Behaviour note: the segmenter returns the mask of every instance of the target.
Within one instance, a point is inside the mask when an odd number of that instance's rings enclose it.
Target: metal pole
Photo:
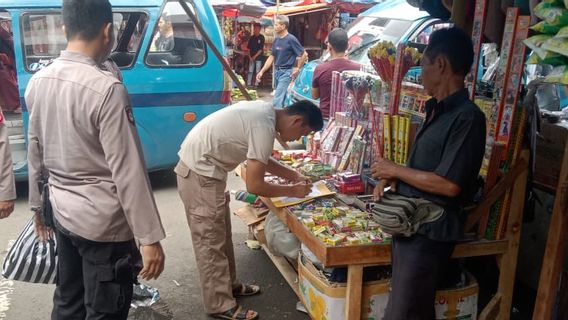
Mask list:
[[[179,0],[180,4],[188,16],[193,20],[194,24],[200,33],[207,44],[211,49],[216,57],[221,63],[233,81],[235,82],[245,98],[249,101],[253,100],[242,83],[238,79],[236,75],[222,55],[206,32],[194,13],[188,6],[185,0]]]

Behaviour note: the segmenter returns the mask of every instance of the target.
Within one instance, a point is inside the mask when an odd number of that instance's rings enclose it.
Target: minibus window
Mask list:
[[[22,18],[22,34],[24,58],[25,65],[28,71],[35,72],[48,65],[53,59],[58,57],[61,50],[65,49],[67,41],[62,28],[63,24],[62,18],[59,13],[43,13],[39,14],[24,14]]]
[[[67,42],[62,28],[63,24],[62,18],[60,12],[47,12],[37,13],[26,13],[22,15],[22,37],[24,60],[25,67],[29,72],[34,73],[51,63],[55,58],[59,57],[61,51],[66,48]],[[140,12],[115,12],[113,15],[113,27],[117,38],[111,56],[118,66],[123,68],[132,66],[140,47],[148,19],[147,14]]]
[[[178,1],[172,1],[167,2],[156,24],[151,44],[146,57],[146,63],[150,66],[168,67],[191,66],[199,66],[204,64],[206,59],[206,47],[201,35],[196,28],[192,20],[185,12]],[[192,4],[187,2],[188,6],[193,10]]]

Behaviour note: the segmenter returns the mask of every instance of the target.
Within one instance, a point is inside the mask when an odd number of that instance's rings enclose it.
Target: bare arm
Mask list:
[[[265,182],[264,177],[265,173],[269,165],[266,165],[259,161],[251,159],[247,159],[246,185],[247,191],[256,195],[266,197],[277,197],[281,196],[298,197],[304,197],[311,192],[311,184],[307,184],[303,182],[292,185],[278,185]]]
[[[320,88],[316,88],[312,87],[311,92],[312,97],[313,99],[317,99],[320,98],[319,89]]]
[[[265,72],[271,67],[274,60],[274,58],[271,54],[267,59],[264,65],[260,71],[259,71],[257,75],[257,79],[260,80],[260,79],[264,73]],[[259,76],[260,74],[260,78]]]
[[[304,51],[299,57],[297,60],[297,68],[301,68],[305,63],[308,59],[308,55],[306,51]]]

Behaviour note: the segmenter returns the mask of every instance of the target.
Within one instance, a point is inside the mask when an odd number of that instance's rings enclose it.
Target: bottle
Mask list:
[[[237,190],[239,191],[231,191],[231,194],[233,194],[236,200],[242,201],[250,204],[254,204],[258,198],[258,196],[254,194],[241,190]]]

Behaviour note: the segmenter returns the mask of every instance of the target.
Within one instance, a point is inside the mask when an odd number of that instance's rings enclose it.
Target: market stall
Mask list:
[[[363,279],[364,269],[371,265],[390,265],[390,250],[389,235],[375,225],[369,211],[368,197],[355,196],[370,191],[376,182],[370,176],[368,168],[375,159],[382,157],[402,165],[406,162],[415,134],[425,117],[424,104],[429,98],[421,86],[416,66],[421,54],[411,47],[380,42],[369,51],[369,58],[374,70],[370,73],[347,71],[333,75],[331,112],[334,116],[324,131],[310,138],[306,150],[298,155],[281,155],[281,160],[316,181],[323,181],[333,195],[319,199],[306,199],[288,206],[282,204],[283,199],[262,199],[263,204],[282,221],[303,245],[301,257],[295,264],[269,254],[302,301],[313,319],[321,319],[322,315],[329,319],[340,309],[345,315],[343,319],[380,318],[388,292],[383,278],[367,284]],[[475,53],[474,67],[466,81],[471,97],[486,115],[487,123],[486,150],[480,175],[485,182],[475,207],[470,208],[466,228],[468,237],[456,247],[453,257],[495,256],[500,268],[497,290],[479,315],[480,319],[506,319],[510,317],[525,203],[527,182],[534,183],[529,172],[535,172],[535,183],[546,186],[557,194],[535,311],[533,319],[550,318],[558,293],[567,231],[566,202],[568,153],[566,149],[566,114],[553,113],[549,116],[559,122],[544,125],[540,132],[548,137],[546,142],[535,143],[535,115],[540,114],[535,106],[541,82],[568,84],[565,71],[567,53],[561,50],[558,41],[566,41],[558,27],[551,29],[545,17],[563,15],[568,11],[560,1],[547,1],[535,10],[545,20],[539,25],[532,25],[530,16],[521,15],[519,8],[508,8],[506,15],[499,59],[491,58],[490,52],[496,47],[485,44],[483,35],[489,0],[477,0],[472,31]],[[445,297],[436,307],[441,319],[468,316],[476,319],[477,307],[473,280],[466,285],[451,289],[451,296],[468,305],[451,302],[446,291],[437,293]],[[545,64],[544,59],[557,65],[554,71],[534,82],[526,81],[525,64],[528,48],[533,51],[526,64]],[[321,276],[325,268],[348,267],[346,284],[330,284],[330,280]],[[555,34],[529,38],[529,28]],[[246,178],[246,167],[242,166],[240,175]],[[532,144],[526,144],[525,136],[531,137]],[[536,171],[531,167],[536,158]],[[313,267],[319,263],[326,267]]]

